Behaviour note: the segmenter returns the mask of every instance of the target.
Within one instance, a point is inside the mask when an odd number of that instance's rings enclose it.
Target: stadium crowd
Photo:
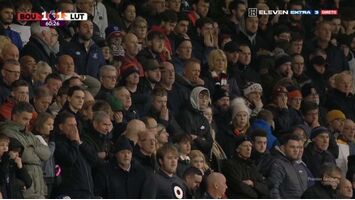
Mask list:
[[[121,198],[246,198],[323,198],[354,198],[355,180],[355,54],[355,0],[323,0],[315,1],[293,0],[70,0],[0,0],[0,198],[108,198],[112,199]],[[25,12],[40,13],[45,11],[88,13],[88,21],[65,21],[65,26],[51,27],[41,26],[38,21],[20,21],[16,14]],[[336,9],[339,15],[248,15],[248,7],[263,10],[307,10]]]

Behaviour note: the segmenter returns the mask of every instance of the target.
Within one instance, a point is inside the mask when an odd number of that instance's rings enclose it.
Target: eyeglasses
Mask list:
[[[10,73],[13,73],[20,74],[20,71],[15,71],[4,68],[4,70]]]

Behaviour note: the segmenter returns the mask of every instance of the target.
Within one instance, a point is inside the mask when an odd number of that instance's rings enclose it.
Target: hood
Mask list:
[[[199,94],[203,91],[207,91],[209,96],[210,96],[210,93],[208,89],[204,87],[198,86],[199,87],[195,87],[191,92],[190,96],[190,100],[191,104],[194,109],[200,110],[199,99]]]
[[[24,150],[24,146],[16,139],[14,138],[10,138],[9,149],[9,151],[15,151],[19,152],[20,157],[21,156]]]
[[[5,133],[6,135],[6,131],[9,130],[16,132],[23,132],[25,131],[25,127],[19,124],[18,124],[15,122],[9,120],[1,123],[0,124],[0,131],[1,133]]]
[[[245,15],[243,16],[242,17],[239,24],[240,28],[240,30],[248,39],[251,43],[251,44],[255,44],[255,40],[257,32],[252,35],[248,34],[246,30],[245,20],[246,21]]]

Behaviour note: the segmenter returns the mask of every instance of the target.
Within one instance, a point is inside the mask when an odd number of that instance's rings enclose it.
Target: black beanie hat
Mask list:
[[[327,133],[329,136],[329,131],[326,127],[320,126],[318,127],[317,127],[313,129],[312,129],[310,137],[311,140],[319,135],[323,133]]]
[[[276,58],[275,65],[275,67],[276,69],[283,64],[287,62],[291,62],[291,57],[287,54],[284,54],[280,55],[280,56]]]
[[[132,153],[133,149],[133,148],[131,144],[129,139],[127,137],[123,136],[122,136],[120,137],[119,137],[114,145],[113,152],[114,153],[116,153],[122,150],[130,150]]]

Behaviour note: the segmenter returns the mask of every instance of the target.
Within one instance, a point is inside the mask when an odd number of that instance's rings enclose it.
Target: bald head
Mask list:
[[[140,132],[144,132],[146,130],[146,126],[145,125],[142,121],[138,120],[134,119],[136,120],[131,120],[127,125],[127,127],[125,133],[126,137],[135,142],[134,143],[135,145],[138,141],[138,136]]]
[[[9,44],[4,45],[2,53],[2,56],[3,60],[14,60],[18,61],[19,59],[19,51],[17,47],[17,46],[12,43],[7,43]]]
[[[219,198],[223,197],[227,188],[226,183],[226,179],[224,175],[220,173],[216,172],[212,172],[207,178],[207,192],[214,198]]]
[[[345,179],[342,179],[340,183],[338,188],[339,188],[338,192],[341,198],[346,199],[351,199],[353,195],[353,191],[352,184],[349,180]]]
[[[58,69],[61,74],[68,75],[73,75],[74,73],[74,62],[73,58],[69,55],[65,55],[67,54],[59,56],[58,61]]]

